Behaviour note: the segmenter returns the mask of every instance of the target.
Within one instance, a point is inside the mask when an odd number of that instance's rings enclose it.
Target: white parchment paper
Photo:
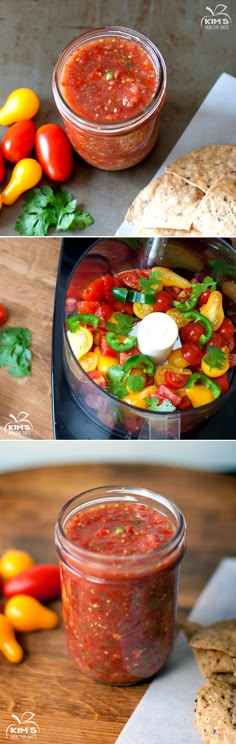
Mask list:
[[[198,732],[193,723],[194,713],[194,702],[198,688],[203,684],[204,680],[198,668],[191,650],[182,632],[178,636],[170,659],[163,672],[159,674],[149,686],[146,692],[116,741],[116,744],[201,744],[201,739]],[[220,620],[229,619],[236,616],[236,559],[227,558],[222,561],[205,588],[188,619],[206,624]]]
[[[161,175],[164,171],[166,165],[188,152],[197,148],[211,145],[222,144],[236,144],[236,78],[226,73],[222,73],[206,97],[198,110],[180,138],[154,177]],[[136,236],[136,230],[134,226],[124,221],[117,230],[116,236],[121,237]]]

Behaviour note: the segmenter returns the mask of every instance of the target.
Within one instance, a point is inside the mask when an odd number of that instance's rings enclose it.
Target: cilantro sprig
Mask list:
[[[139,373],[135,374],[128,373],[124,373],[123,368],[118,365],[114,365],[107,370],[107,376],[109,380],[108,385],[108,389],[111,394],[121,399],[127,396],[128,392],[140,392],[144,389],[145,385],[145,376]]]
[[[145,398],[145,403],[146,401],[148,410],[153,411],[163,412],[167,413],[172,412],[177,409],[176,408],[168,399],[164,399],[160,404],[158,397],[155,397],[151,398]]]
[[[207,347],[207,352],[204,358],[204,360],[209,367],[210,371],[214,368],[220,370],[223,368],[226,360],[226,353],[220,348],[213,344],[213,345]]]
[[[8,374],[19,378],[31,374],[31,365],[32,353],[29,348],[32,339],[30,330],[27,328],[19,328],[7,328],[0,332],[0,367],[7,367]]]
[[[236,279],[236,266],[235,266],[220,258],[215,260],[209,260],[208,265],[212,270],[213,276],[217,283],[222,282],[224,277],[231,277],[232,279]]]
[[[47,185],[45,185],[40,188],[35,188],[29,191],[25,196],[25,203],[22,214],[18,218],[15,225],[15,231],[22,235],[33,236],[38,236],[47,235],[52,226],[58,231],[66,232],[68,230],[78,229],[82,230],[94,223],[94,219],[91,214],[83,210],[69,192],[60,188],[53,188]]]
[[[150,291],[154,289],[158,290],[159,286],[163,283],[161,281],[160,272],[157,270],[159,269],[155,269],[150,272],[150,274],[148,278],[141,276],[140,277],[140,284],[142,289],[145,293]]]
[[[106,329],[118,335],[122,335],[127,336],[132,329],[134,323],[137,322],[137,319],[123,313],[117,313],[119,312],[113,314],[116,321],[115,323],[111,322],[106,322]]]

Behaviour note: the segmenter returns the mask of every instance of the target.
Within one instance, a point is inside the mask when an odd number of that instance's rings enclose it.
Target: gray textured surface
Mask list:
[[[128,206],[136,194],[153,176],[183,131],[216,79],[224,71],[236,76],[235,38],[236,30],[236,4],[231,0],[226,7],[233,21],[229,31],[211,31],[201,30],[201,18],[206,12],[206,4],[214,8],[217,3],[198,0],[145,0],[104,0],[100,2],[93,0],[68,0],[64,3],[54,0],[0,0],[0,65],[1,73],[0,106],[14,88],[28,86],[35,89],[41,100],[40,110],[35,120],[37,125],[50,121],[60,122],[51,91],[51,80],[53,68],[59,54],[68,42],[87,29],[93,27],[112,24],[128,26],[144,33],[159,47],[166,61],[168,74],[167,96],[162,113],[159,140],[154,150],[143,163],[130,170],[115,173],[100,171],[78,160],[73,177],[66,185],[78,199],[95,216],[95,224],[85,232],[94,235],[113,235],[123,219]],[[14,222],[21,210],[23,198],[11,207],[5,207],[0,213],[0,235],[14,235]]]

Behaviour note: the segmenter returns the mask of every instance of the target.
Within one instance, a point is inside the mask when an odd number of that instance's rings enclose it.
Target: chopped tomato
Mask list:
[[[107,356],[116,358],[118,364],[118,357],[119,359],[117,352],[111,348],[108,344],[106,340],[106,331],[103,332],[102,329],[100,333],[99,344],[99,349],[102,356]]]
[[[212,292],[208,289],[207,289],[202,292],[198,301],[198,307],[200,307],[207,303],[208,300],[211,293]]]
[[[228,341],[227,345],[230,352],[234,350],[236,341],[234,337],[233,337]]]
[[[193,407],[192,404],[187,395],[186,395],[181,398],[181,401],[178,407],[181,410],[187,410]]]
[[[160,403],[164,400],[169,400],[176,408],[181,402],[182,398],[171,390],[168,386],[162,384],[157,388],[157,392],[156,394],[158,398]]]
[[[140,278],[140,276],[148,277],[149,275],[149,271],[145,270],[133,269],[126,272],[121,272],[119,275],[122,280],[123,284],[127,287],[131,289],[141,291]]]
[[[113,306],[113,311],[119,312],[123,312],[131,316],[133,315],[133,303],[129,302],[124,303],[124,304],[117,300],[116,300]]]
[[[229,388],[229,384],[226,372],[225,374],[218,376],[216,380],[217,384],[220,386],[222,393],[224,393],[228,392]]]
[[[86,288],[83,293],[83,299],[87,301],[101,301],[105,299],[105,290],[103,278],[98,278],[91,282]]]
[[[97,385],[103,389],[105,389],[106,385],[106,383],[105,379],[102,374],[95,370],[92,370],[87,372],[88,375]]]
[[[93,301],[78,301],[77,304],[78,312],[81,313],[95,313],[96,311],[99,307],[99,302],[97,301],[91,302]]]
[[[105,298],[107,303],[114,304],[115,300],[114,296],[112,293],[112,288],[116,286],[114,278],[110,275],[108,274],[103,277],[105,294]]]
[[[113,313],[113,307],[105,302],[101,302],[97,309],[94,311],[97,316],[101,318],[104,322],[108,321]]]
[[[218,329],[218,333],[222,335],[226,343],[233,337],[236,331],[234,325],[230,319],[226,318],[225,317],[221,325]]]
[[[130,351],[124,352],[120,352],[119,357],[119,362],[122,367],[126,361],[131,357],[140,353],[139,349],[135,345]]]
[[[185,373],[177,373],[170,371],[167,370],[164,376],[166,385],[172,389],[177,390],[182,387],[184,387],[188,379],[189,375],[188,373],[184,374]]]
[[[229,360],[230,366],[231,368],[235,366],[236,366],[236,354],[230,354],[229,356]]]

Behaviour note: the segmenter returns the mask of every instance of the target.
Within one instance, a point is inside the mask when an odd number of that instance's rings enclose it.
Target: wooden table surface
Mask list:
[[[214,83],[223,71],[236,76],[235,40],[236,8],[234,2],[228,3],[228,12],[232,21],[228,31],[208,33],[201,29],[201,19],[206,13],[207,2],[196,0],[144,0],[108,0],[95,1],[91,0],[67,0],[63,3],[58,0],[8,0],[0,0],[0,23],[1,33],[0,56],[1,79],[0,102],[1,107],[11,91],[19,87],[34,88],[42,102],[35,120],[37,127],[46,122],[62,123],[53,98],[51,81],[53,69],[59,55],[69,42],[89,29],[106,25],[120,25],[135,29],[149,37],[159,48],[166,62],[168,75],[167,94],[161,116],[161,126],[159,140],[151,154],[140,164],[126,171],[116,172],[101,171],[88,165],[78,158],[73,175],[67,183],[68,188],[95,218],[95,224],[85,231],[89,235],[113,235],[123,220],[128,207],[136,195],[152,178],[182,133]],[[14,223],[22,210],[23,196],[11,207],[3,207],[0,217],[0,235],[14,235]]]
[[[51,388],[51,341],[54,295],[61,239],[57,238],[18,238],[0,238],[0,302],[4,304],[8,311],[8,319],[6,327],[15,326],[28,327],[32,333],[32,372],[31,377],[15,378],[10,375],[5,368],[0,369],[0,439],[25,438],[20,434],[8,434],[5,429],[5,425],[10,421],[9,414],[16,416],[22,411],[26,412],[33,427],[31,437],[35,439],[52,439]]]
[[[59,511],[64,502],[80,491],[100,485],[112,483],[138,484],[158,490],[174,500],[185,514],[188,530],[188,540],[187,551],[183,562],[179,598],[179,619],[184,619],[222,557],[235,555],[235,521],[236,513],[235,490],[235,476],[188,471],[181,469],[159,466],[124,465],[121,472],[120,465],[99,465],[54,467],[1,475],[0,480],[0,494],[1,513],[5,515],[0,526],[0,541],[1,551],[11,547],[29,550],[38,562],[54,561],[54,525]],[[12,722],[11,713],[21,716],[25,711],[33,712],[40,731],[37,740],[39,744],[70,744],[74,742],[78,744],[113,744],[145,691],[146,684],[135,686],[114,688],[93,682],[82,676],[74,667],[67,653],[62,625],[57,630],[27,634],[23,638],[25,658],[22,664],[13,667],[1,655],[0,698],[1,719],[0,724],[0,741],[5,741],[6,727]],[[61,614],[60,600],[51,604]]]

